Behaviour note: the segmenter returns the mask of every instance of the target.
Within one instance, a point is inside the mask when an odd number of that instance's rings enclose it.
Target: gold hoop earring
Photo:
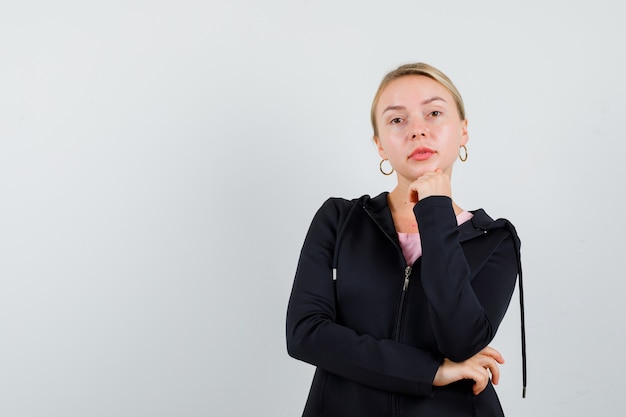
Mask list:
[[[459,152],[459,159],[463,162],[465,162],[466,161],[468,157],[468,153],[467,149],[465,145],[461,145]],[[463,150],[463,154],[462,155],[461,150]]]
[[[391,171],[386,172],[386,171],[383,170],[383,164],[385,161],[389,161],[386,159],[382,159],[379,165],[379,167],[380,171],[383,175],[388,176],[394,173],[394,169],[395,168],[391,167]]]

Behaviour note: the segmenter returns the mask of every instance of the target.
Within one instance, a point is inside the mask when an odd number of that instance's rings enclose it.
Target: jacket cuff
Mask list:
[[[452,199],[447,196],[431,196],[419,201],[414,207],[414,214],[418,217],[423,214],[432,209],[446,209],[450,211],[454,214],[454,209],[452,203]]]

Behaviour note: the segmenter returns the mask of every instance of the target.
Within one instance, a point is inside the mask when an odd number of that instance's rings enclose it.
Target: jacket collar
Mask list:
[[[361,197],[363,209],[367,212],[374,222],[378,225],[388,238],[396,244],[396,246],[400,247],[399,240],[388,203],[388,192],[384,192],[373,198],[368,195]]]

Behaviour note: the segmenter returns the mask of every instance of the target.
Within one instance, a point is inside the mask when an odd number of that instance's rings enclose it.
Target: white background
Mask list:
[[[529,372],[528,398],[522,401],[518,306],[515,297],[494,344],[507,358],[498,390],[507,416],[557,416],[624,415],[624,361],[624,215],[621,206],[626,160],[624,113],[626,59],[624,13],[619,1],[339,1],[335,0],[135,1],[1,1],[0,16],[0,413],[3,417],[178,416],[298,416],[302,410],[314,368],[288,357],[284,338],[284,316],[300,247],[314,212],[328,196],[356,197],[392,189],[395,180],[381,176],[369,124],[369,105],[383,74],[405,62],[425,61],[448,73],[465,98],[470,127],[469,161],[455,168],[453,184],[456,201],[466,209],[484,208],[494,217],[510,218],[520,233],[525,277]]]

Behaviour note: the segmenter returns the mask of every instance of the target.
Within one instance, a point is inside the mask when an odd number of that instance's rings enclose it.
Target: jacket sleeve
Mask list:
[[[440,351],[446,358],[458,362],[468,359],[489,344],[494,337],[497,329],[506,312],[514,289],[518,271],[517,254],[518,250],[508,229],[502,228],[487,233],[477,239],[483,239],[481,256],[485,257],[478,270],[472,271],[460,242],[458,228],[451,200],[443,196],[431,196],[419,202],[414,209],[419,226],[422,243],[422,284],[429,303],[431,322]]]
[[[288,352],[291,356],[319,367],[327,371],[356,382],[386,391],[417,395],[430,395],[432,391],[432,381],[443,358],[432,353],[390,340],[379,340],[367,334],[359,334],[351,329],[336,323],[335,293],[332,272],[332,264],[339,220],[347,210],[341,205],[347,201],[327,200],[317,213],[308,231],[301,253],[288,306],[286,327]]]

